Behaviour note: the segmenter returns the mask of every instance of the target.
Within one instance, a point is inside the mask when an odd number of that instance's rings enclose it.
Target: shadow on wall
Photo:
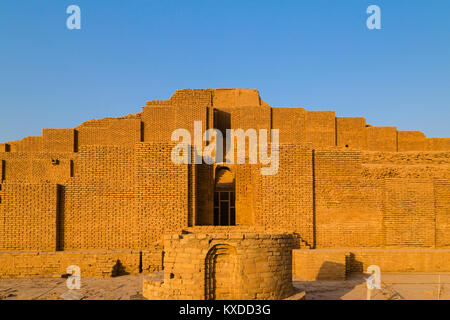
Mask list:
[[[353,273],[360,274],[364,273],[363,267],[363,263],[355,259],[355,255],[353,253],[349,253],[351,254],[346,255],[345,259],[346,263],[346,276],[348,276]]]
[[[121,262],[119,258],[116,262],[117,263],[113,266],[111,275],[112,277],[116,277],[124,275],[128,275],[130,273],[126,272],[125,268]]]
[[[324,280],[345,280],[346,272],[346,266],[343,264],[334,262],[326,261],[321,265],[321,266],[318,272],[315,280],[317,281]]]

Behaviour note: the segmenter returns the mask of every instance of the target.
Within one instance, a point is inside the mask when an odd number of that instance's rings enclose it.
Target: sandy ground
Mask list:
[[[382,274],[382,290],[375,291],[371,297],[375,300],[414,300],[418,299],[435,300],[439,299],[444,300],[450,300],[450,273],[441,273],[439,286],[439,274]],[[141,294],[142,284],[142,275],[127,275],[118,277],[101,279],[88,277],[82,278],[81,289],[76,291],[76,297],[86,300],[130,300],[143,299]],[[35,278],[31,279],[0,279],[0,299],[13,300],[26,300],[31,299],[54,300],[62,299],[61,295],[67,294],[66,279],[44,278]],[[294,284],[298,289],[306,291],[306,300],[366,300],[367,294],[365,275],[355,275],[345,281],[319,281],[307,282],[295,279]]]
[[[113,278],[93,278],[85,277],[81,279],[81,286],[80,290],[73,290],[84,300],[118,300],[143,299],[142,294],[142,276],[138,275],[127,275]],[[0,299],[25,300],[41,300],[59,300],[61,295],[68,291],[65,278],[34,278],[32,279],[0,279]]]
[[[384,273],[381,277],[382,285],[380,290],[374,290],[370,300],[438,300],[438,294],[440,300],[450,300],[450,273],[435,274],[418,273],[390,274]],[[294,286],[301,290],[306,290],[306,300],[367,300],[367,288],[366,281],[367,275],[354,275],[344,281],[321,281],[305,282],[300,279],[294,279]]]

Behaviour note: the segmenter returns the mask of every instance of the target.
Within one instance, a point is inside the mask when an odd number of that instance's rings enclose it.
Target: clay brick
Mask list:
[[[83,257],[96,264],[91,274],[111,274],[112,252],[131,250],[137,253],[119,255],[133,271],[147,273],[159,270],[163,255],[153,249],[195,242],[194,249],[178,248],[179,256],[165,255],[164,262],[175,265],[178,258],[187,269],[204,266],[204,258],[209,249],[209,240],[217,237],[248,253],[250,278],[259,279],[257,263],[267,272],[289,269],[287,248],[300,248],[312,264],[305,273],[317,273],[320,267],[313,252],[318,249],[362,248],[367,250],[434,248],[449,247],[449,218],[450,138],[427,138],[418,131],[397,131],[395,127],[370,127],[362,117],[335,117],[335,111],[308,111],[302,108],[272,108],[261,99],[256,89],[187,89],[176,91],[170,99],[163,101],[148,101],[140,113],[121,117],[86,121],[74,129],[44,129],[42,137],[30,137],[0,145],[0,251],[10,251],[18,268],[11,268],[11,260],[0,260],[0,267],[7,274],[18,276],[59,273],[65,259],[72,256],[79,262],[82,256],[73,256],[72,251],[102,251],[97,254],[86,253]],[[194,121],[201,121],[203,129],[280,129],[280,157],[278,174],[262,177],[260,164],[236,164],[228,166],[235,193],[236,226],[213,226],[214,192],[218,165],[175,165],[171,160],[171,152],[176,142],[170,141],[172,131],[178,127],[193,131]],[[262,236],[273,232],[295,234],[293,246],[282,236]],[[323,272],[330,277],[341,277],[342,267],[335,267]],[[266,263],[258,259],[258,244],[265,248]],[[343,255],[334,256],[329,253],[330,262],[341,264]],[[427,255],[411,255],[410,261],[423,259]],[[48,269],[42,265],[44,260],[56,267]],[[258,294],[262,297],[270,296],[266,288]],[[194,298],[197,293],[185,293],[185,297]],[[254,298],[248,291],[242,297]],[[42,258],[35,253],[46,251]],[[27,264],[30,272],[21,271]],[[160,297],[169,293],[154,292]]]
[[[398,151],[416,151],[427,150],[426,139],[426,137],[422,132],[418,131],[399,131],[397,132],[398,136]]]
[[[367,149],[366,122],[364,118],[358,117],[336,117],[337,146],[356,149],[365,150]]]
[[[396,127],[375,127],[369,126],[371,127],[366,127],[367,141],[367,150],[376,151],[388,151],[393,152],[398,151],[397,146],[397,134]]]
[[[314,147],[327,147],[336,146],[336,128],[335,111],[306,111],[306,133],[305,131],[306,138],[306,142],[311,142]]]

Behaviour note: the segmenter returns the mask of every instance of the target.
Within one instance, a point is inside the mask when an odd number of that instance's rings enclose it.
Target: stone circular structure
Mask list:
[[[162,279],[148,278],[144,279],[143,288],[143,295],[149,299],[200,299],[215,300],[242,299],[284,299],[293,294],[292,277],[292,249],[294,245],[294,238],[292,234],[236,233],[195,233],[193,234],[171,235],[164,237],[164,272]]]

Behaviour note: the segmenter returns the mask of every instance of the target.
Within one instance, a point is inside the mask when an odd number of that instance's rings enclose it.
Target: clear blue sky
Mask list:
[[[248,1],[244,0],[172,1],[131,0],[127,1],[75,0],[1,0],[0,8],[0,142],[19,139],[31,135],[40,135],[42,128],[71,128],[89,119],[123,115],[140,112],[146,100],[167,99],[178,88],[221,88],[232,87],[257,88],[265,101],[273,106],[298,106],[313,110],[335,110],[338,116],[364,116],[371,125],[396,126],[401,130],[420,130],[430,137],[450,137],[450,0],[372,0]],[[66,7],[71,4],[79,5],[82,12],[82,30],[66,29]],[[371,3],[381,6],[382,30],[368,30],[366,26],[366,9]]]

